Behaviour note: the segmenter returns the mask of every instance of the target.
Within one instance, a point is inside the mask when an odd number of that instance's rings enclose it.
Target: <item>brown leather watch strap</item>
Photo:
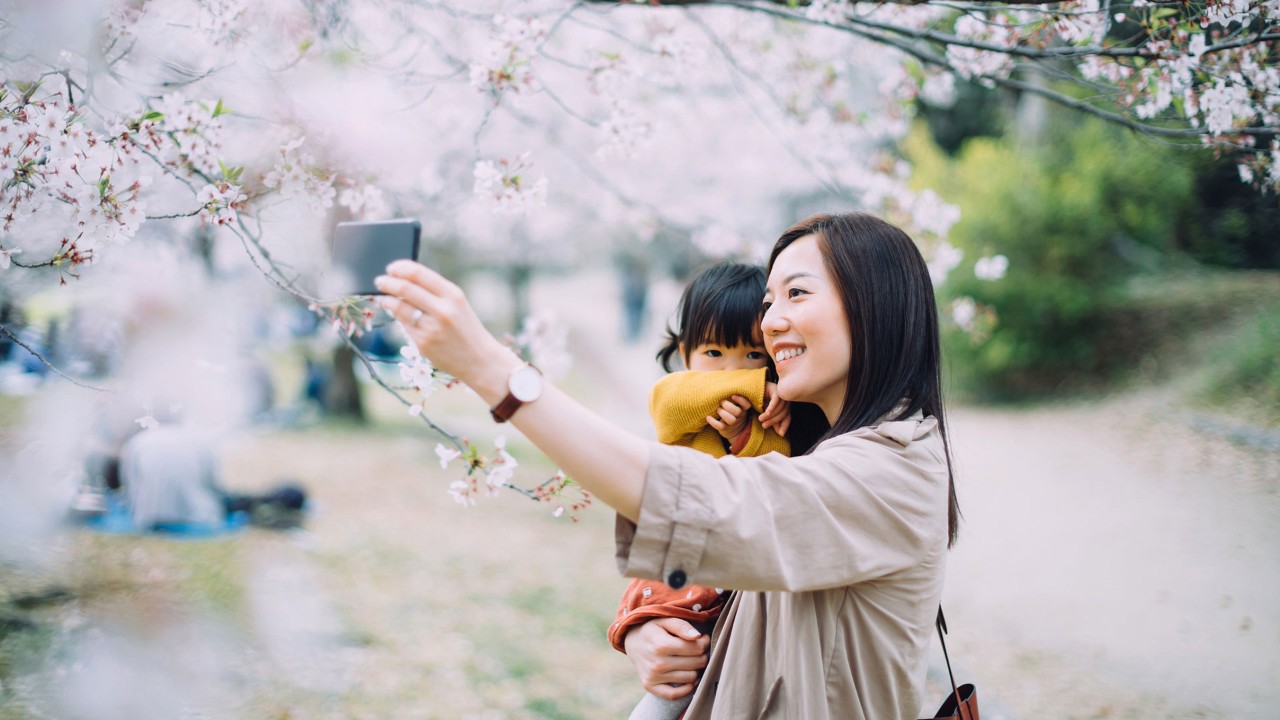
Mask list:
[[[494,421],[498,423],[504,423],[508,421],[515,412],[523,403],[513,393],[508,392],[504,399],[491,409],[491,415]]]

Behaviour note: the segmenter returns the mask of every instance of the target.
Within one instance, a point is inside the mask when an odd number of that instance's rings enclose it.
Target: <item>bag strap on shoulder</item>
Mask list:
[[[956,702],[957,716],[963,720],[973,720],[970,718],[966,718],[965,707],[957,686],[947,650],[945,642],[945,634],[948,632],[945,617],[941,606],[939,606],[936,622],[938,632],[941,645],[943,651],[954,696]]]

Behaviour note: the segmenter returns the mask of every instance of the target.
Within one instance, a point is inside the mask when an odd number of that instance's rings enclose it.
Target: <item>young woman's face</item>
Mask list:
[[[765,297],[765,312],[762,325],[766,347],[774,360],[779,379],[778,386],[779,396],[786,401],[814,403],[822,409],[830,423],[834,423],[842,407],[851,366],[851,337],[839,287],[823,262],[818,237],[807,235],[794,241],[778,255],[769,275]]]
[[[704,343],[693,348],[691,353],[686,355],[686,365],[689,370],[698,371],[708,371],[754,369],[766,367],[768,363],[766,348],[762,344],[756,343],[748,345],[741,344],[730,347],[714,343]]]

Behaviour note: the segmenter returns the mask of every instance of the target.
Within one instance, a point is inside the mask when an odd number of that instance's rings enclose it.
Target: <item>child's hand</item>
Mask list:
[[[748,420],[751,403],[747,398],[735,394],[729,399],[722,401],[716,416],[706,416],[707,423],[719,432],[722,437],[731,442],[749,426]]]
[[[775,428],[778,434],[785,437],[790,425],[790,403],[778,397],[776,383],[766,381],[765,390],[765,410],[759,417],[764,428]]]

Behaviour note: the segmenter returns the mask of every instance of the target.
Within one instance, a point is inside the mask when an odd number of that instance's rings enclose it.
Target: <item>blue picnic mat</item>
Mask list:
[[[249,523],[248,513],[241,511],[229,513],[224,523],[219,524],[197,523],[159,523],[147,528],[141,528],[135,525],[130,514],[128,505],[114,493],[108,493],[105,497],[106,507],[103,513],[86,517],[80,521],[83,526],[93,531],[116,535],[162,535],[176,538],[197,539],[221,536],[242,531]]]

